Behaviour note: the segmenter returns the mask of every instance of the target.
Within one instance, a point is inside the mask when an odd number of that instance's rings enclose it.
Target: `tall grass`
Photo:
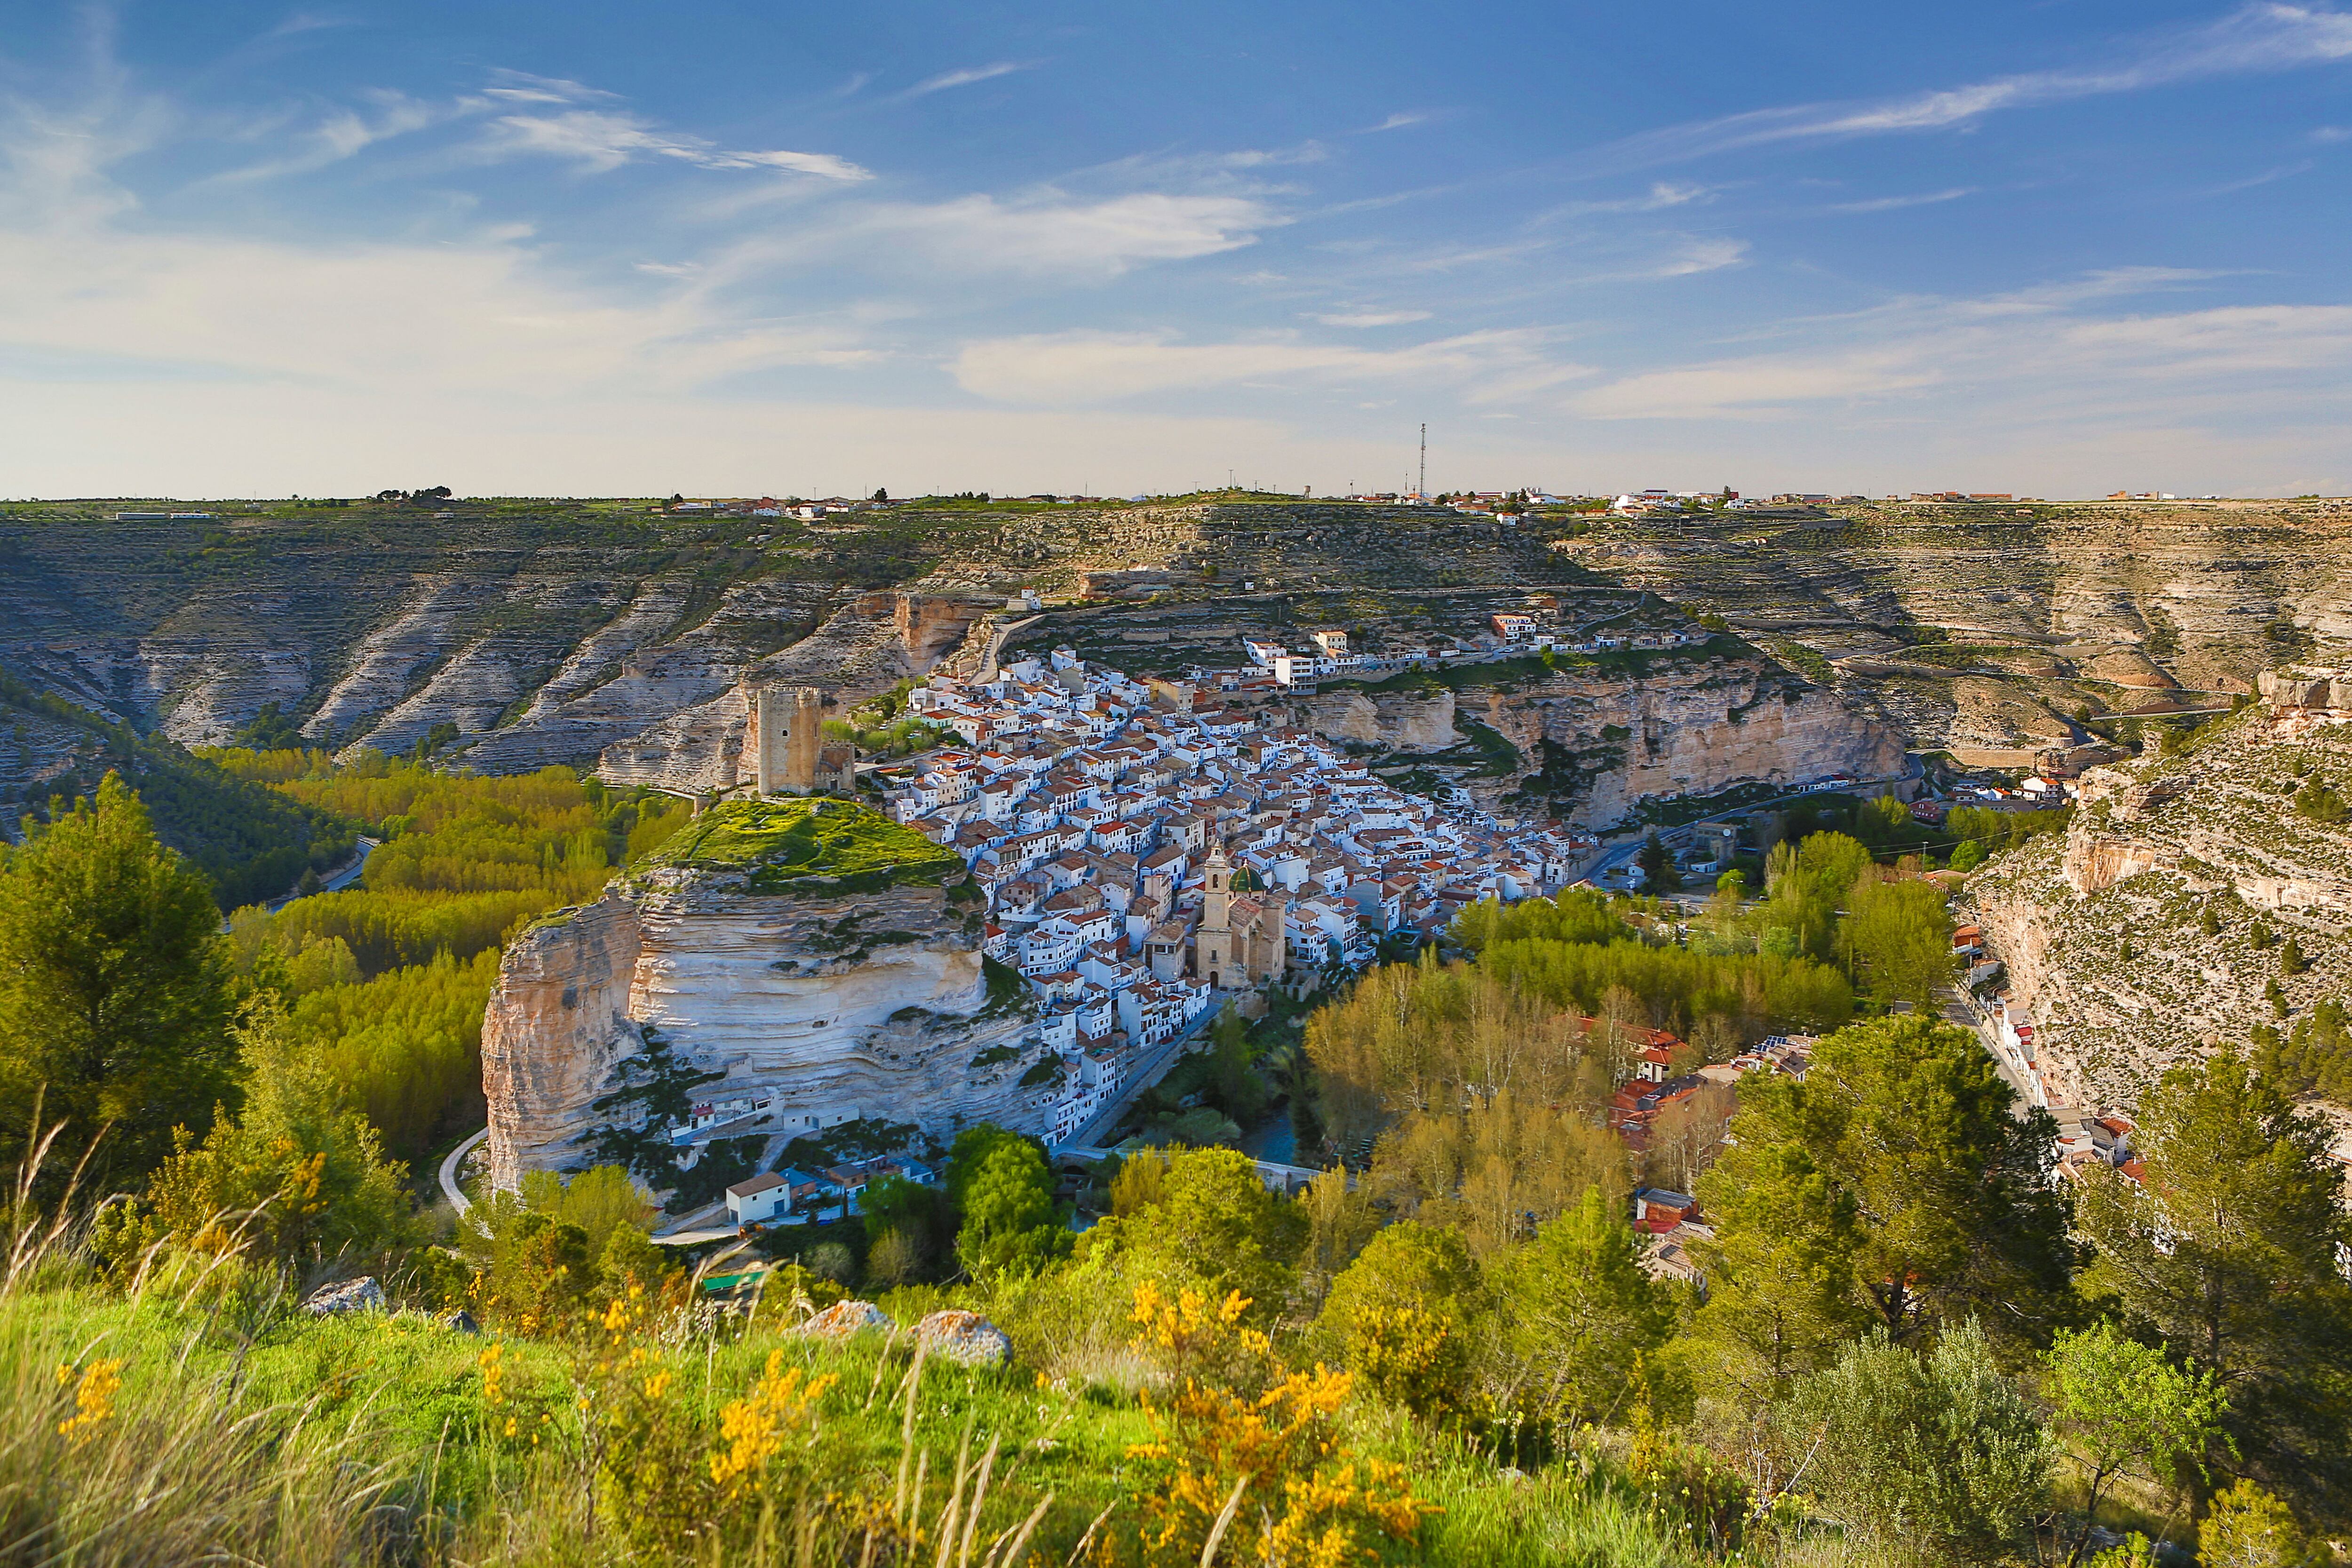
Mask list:
[[[74,1223],[33,1208],[28,1175],[6,1207],[0,1266],[0,1564],[392,1564],[418,1567],[747,1563],[803,1568],[1023,1568],[1086,1563],[1157,1564],[1139,1510],[1148,1474],[1133,1455],[1155,1430],[1129,1380],[1150,1376],[1139,1362],[1117,1363],[1091,1310],[1055,1321],[1040,1303],[1004,1302],[1027,1360],[992,1369],[929,1362],[904,1332],[830,1342],[795,1332],[805,1302],[730,1316],[677,1300],[616,1332],[605,1319],[552,1339],[469,1335],[412,1310],[316,1319],[293,1308],[301,1286],[261,1258],[155,1249],[111,1282],[95,1277]],[[1378,1542],[1376,1561],[1684,1568],[1699,1561],[1618,1484],[1572,1469],[1523,1478],[1369,1409],[1349,1426],[1347,1444],[1409,1462],[1440,1513],[1415,1542]],[[698,1479],[761,1394],[794,1375],[827,1380],[803,1428],[786,1426],[762,1485],[723,1497]],[[634,1516],[674,1504],[673,1489],[699,1492],[666,1544],[649,1545]],[[1254,1508],[1218,1540],[1213,1556],[1229,1568],[1258,1562]],[[1055,1385],[1036,1370],[1056,1337],[1068,1373],[1087,1364],[1113,1381]],[[614,1463],[628,1443],[642,1456],[683,1458],[665,1472]]]

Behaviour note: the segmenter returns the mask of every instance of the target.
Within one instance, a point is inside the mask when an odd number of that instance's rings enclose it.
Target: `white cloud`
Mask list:
[[[2309,134],[2309,139],[2315,143],[2331,144],[2352,139],[2352,127],[2327,125],[2315,128]]]
[[[1401,111],[1392,113],[1381,122],[1366,129],[1365,135],[1408,128],[1430,122],[1436,116],[1425,111]]]
[[[551,78],[507,68],[495,68],[489,74],[494,86],[486,90],[491,95],[517,101],[540,101],[572,103],[596,100],[616,100],[619,95],[568,79]]]
[[[2264,395],[2307,409],[2311,388],[2291,379],[2313,374],[2352,378],[2352,305],[2237,306],[2167,313],[2095,318],[2085,309],[2175,277],[2168,271],[2147,269],[2092,277],[2072,285],[1975,300],[1906,300],[1841,323],[1816,323],[1808,336],[1840,331],[1853,341],[1641,371],[1585,390],[1570,400],[1573,410],[1595,418],[1697,420],[1783,416],[1808,405],[1897,403],[1937,389],[1969,387],[1972,396],[2012,407],[2028,398],[2069,418],[2179,394],[2154,390],[2157,383],[2194,384],[2196,396],[2238,400]]]
[[[1687,238],[1653,268],[1637,276],[1670,278],[1692,275],[1742,264],[1750,247],[1748,241],[1724,238]]]
[[[823,225],[795,224],[736,246],[712,264],[714,272],[727,278],[747,278],[771,268],[807,266],[856,255],[881,269],[960,275],[992,273],[1110,279],[1148,263],[1181,261],[1254,245],[1260,231],[1287,220],[1254,197],[1137,193],[1088,201],[1050,191],[1011,201],[981,193],[929,204],[871,202],[834,212]]]
[[[594,172],[606,172],[646,158],[669,158],[705,169],[778,168],[842,182],[858,182],[872,178],[871,172],[835,155],[787,151],[730,151],[697,137],[662,132],[639,116],[618,110],[570,108],[560,113],[508,115],[492,121],[483,143],[484,151],[493,156],[545,155],[577,163]]]
[[[1571,202],[1544,216],[1548,218],[1572,217],[1601,214],[1644,213],[1663,210],[1711,199],[1715,190],[1699,184],[1656,182],[1643,195],[1622,199]]]
[[[1708,418],[1795,403],[1870,397],[1931,385],[1942,378],[1940,369],[1901,349],[1814,355],[1762,356],[1635,374],[1580,394],[1571,404],[1576,412],[1600,418]]]
[[[372,117],[350,109],[336,110],[300,138],[305,144],[289,154],[214,175],[212,183],[247,183],[317,171],[352,157],[374,144],[451,121],[469,112],[466,104],[429,104],[395,93],[375,93],[377,113]]]
[[[813,174],[835,181],[856,182],[873,178],[871,172],[835,155],[787,151],[744,152],[730,155],[753,165],[762,165]],[[704,166],[732,167],[733,163],[711,163]]]
[[[1517,395],[1594,373],[1589,367],[1549,360],[1544,334],[1525,331],[1498,331],[1466,334],[1402,348],[1381,350],[1307,342],[1291,337],[1191,344],[1175,342],[1170,334],[1076,331],[982,340],[966,344],[950,366],[959,385],[994,401],[1034,404],[1089,404],[1148,395],[1255,383],[1355,384],[1399,379],[1454,384],[1474,402]]]
[[[2144,36],[2113,64],[2015,74],[1976,83],[1862,103],[1817,103],[1765,109],[1643,133],[1604,147],[1591,162],[1597,167],[1635,167],[1771,144],[1940,130],[1968,125],[1990,114],[2221,76],[2277,71],[2352,59],[2352,15],[2312,6],[2259,2],[2202,27]]]
[[[1034,68],[1038,62],[1000,61],[986,65],[950,70],[926,79],[907,89],[900,97],[909,99],[992,79]]]
[[[1373,328],[1414,322],[1429,319],[1431,312],[1418,310],[1383,310],[1314,314],[1309,319],[1328,326],[1349,328]]]
[[[1829,210],[1848,214],[1867,214],[1897,210],[1924,205],[1937,205],[1964,198],[1977,193],[1977,187],[1954,187],[1937,192],[1904,195],[1895,195],[1833,205]]]

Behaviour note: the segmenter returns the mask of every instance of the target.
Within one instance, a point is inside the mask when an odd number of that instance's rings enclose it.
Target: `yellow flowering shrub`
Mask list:
[[[639,1285],[614,1299],[596,1321],[604,1340],[580,1372],[582,1415],[597,1453],[597,1507],[607,1525],[642,1552],[703,1555],[739,1543],[761,1518],[761,1502],[802,1487],[814,1472],[810,1452],[818,1436],[820,1407],[838,1378],[784,1366],[782,1351],[771,1352],[763,1374],[745,1396],[722,1405],[715,1428],[677,1393],[676,1373],[658,1349],[646,1343],[654,1301]],[[830,1504],[825,1499],[802,1498],[802,1517]]]
[[[90,1440],[114,1414],[114,1401],[121,1387],[121,1371],[124,1363],[121,1358],[106,1358],[93,1361],[81,1369],[69,1363],[60,1364],[58,1370],[59,1386],[74,1386],[74,1413],[59,1424],[58,1431],[79,1446]]]
[[[1257,1559],[1336,1568],[1377,1559],[1377,1536],[1409,1537],[1433,1507],[1416,1499],[1400,1468],[1344,1452],[1334,1423],[1353,1385],[1352,1374],[1318,1364],[1307,1372],[1283,1366],[1265,1334],[1241,1325],[1251,1301],[1234,1291],[1217,1300],[1190,1288],[1171,1297],[1148,1280],[1137,1287],[1132,1317],[1139,1329],[1138,1348],[1160,1362],[1171,1376],[1166,1402],[1145,1405],[1156,1437],[1129,1450],[1157,1473],[1145,1500],[1144,1545],[1157,1559],[1198,1563],[1213,1532],[1242,1527],[1257,1538]]]
[[[1456,1409],[1467,1391],[1470,1366],[1467,1348],[1452,1320],[1416,1303],[1374,1304],[1360,1309],[1348,1322],[1347,1360],[1370,1389],[1385,1400],[1424,1418],[1439,1418]]]

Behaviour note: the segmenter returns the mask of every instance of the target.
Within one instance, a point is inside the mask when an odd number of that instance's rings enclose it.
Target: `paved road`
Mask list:
[[[1070,1145],[1092,1145],[1114,1128],[1136,1096],[1160,1078],[1190,1042],[1214,1022],[1223,1005],[1207,1010],[1187,1028],[1163,1045],[1152,1059],[1126,1080],[1110,1104],[1074,1132]]]
[[[457,1173],[465,1156],[488,1138],[489,1129],[486,1126],[461,1142],[443,1160],[438,1172],[439,1185],[459,1215],[466,1214],[472,1205],[457,1183]]]
[[[357,882],[362,875],[368,856],[381,844],[378,840],[362,835],[357,838],[355,858],[346,866],[322,880],[322,891],[341,890]]]
[[[1004,643],[1013,635],[1035,624],[1044,616],[1033,615],[1000,626],[995,630],[977,667],[977,680],[983,683],[995,678],[998,667],[998,657]]]

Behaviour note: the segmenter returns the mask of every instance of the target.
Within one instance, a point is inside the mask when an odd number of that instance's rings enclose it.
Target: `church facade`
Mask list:
[[[1220,989],[1246,992],[1283,981],[1287,965],[1286,920],[1288,898],[1277,891],[1261,889],[1235,890],[1236,873],[1221,843],[1213,845],[1202,868],[1205,883],[1202,921],[1194,934],[1194,971]]]

